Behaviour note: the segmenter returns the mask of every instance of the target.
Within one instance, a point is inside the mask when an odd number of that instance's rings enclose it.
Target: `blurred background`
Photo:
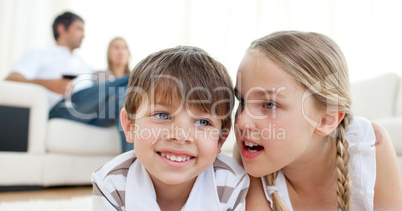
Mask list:
[[[13,64],[30,48],[51,46],[55,43],[50,29],[56,15],[68,10],[80,15],[85,20],[85,37],[81,47],[77,52],[90,65],[96,70],[103,70],[107,68],[106,53],[109,41],[118,35],[126,39],[132,54],[131,59],[131,69],[139,61],[151,53],[162,49],[179,45],[191,45],[201,47],[226,66],[234,79],[241,59],[250,42],[257,38],[279,30],[291,30],[314,31],[327,35],[336,41],[344,52],[348,62],[352,82],[372,77],[387,72],[402,74],[402,68],[399,64],[402,58],[402,1],[396,0],[112,0],[0,0],[0,79],[4,78],[11,70]]]

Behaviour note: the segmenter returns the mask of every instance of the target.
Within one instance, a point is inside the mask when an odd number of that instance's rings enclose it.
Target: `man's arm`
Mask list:
[[[45,80],[37,79],[29,80],[19,73],[15,72],[13,72],[5,78],[5,80],[12,81],[27,83],[31,83],[35,84],[40,85],[56,93],[63,95],[64,95],[71,92],[69,91],[73,86],[72,82],[70,85],[71,80],[62,78],[58,79]]]

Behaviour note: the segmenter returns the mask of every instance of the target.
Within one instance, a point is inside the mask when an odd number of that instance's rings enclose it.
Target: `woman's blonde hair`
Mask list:
[[[302,84],[313,93],[314,101],[320,109],[325,109],[331,107],[335,107],[340,111],[345,112],[345,116],[336,129],[330,136],[336,143],[337,153],[336,158],[337,190],[337,198],[338,210],[351,210],[350,195],[351,197],[350,180],[348,174],[348,163],[349,159],[348,148],[348,143],[345,137],[345,130],[352,120],[350,91],[347,65],[343,54],[338,45],[328,37],[318,33],[308,32],[286,31],[279,31],[256,40],[251,44],[250,49],[256,49],[263,53],[273,61],[296,78]],[[286,207],[278,193],[272,193],[274,210],[286,210]],[[275,180],[278,172],[266,176],[268,185],[275,185]]]
[[[117,41],[115,40],[120,40],[124,41],[127,47],[127,48],[129,55],[129,59],[131,55],[131,54],[127,44],[126,40],[121,37],[117,37],[113,39],[112,39],[109,44],[107,52],[107,55],[108,69],[109,70],[114,74],[115,74],[112,69],[111,53],[111,49],[113,42]],[[124,74],[128,74],[130,73],[129,62],[128,60],[126,66],[125,64],[125,69]]]

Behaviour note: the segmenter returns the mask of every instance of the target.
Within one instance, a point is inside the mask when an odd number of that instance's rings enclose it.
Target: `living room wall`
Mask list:
[[[402,73],[402,68],[399,67],[402,31],[399,23],[402,18],[402,14],[399,10],[402,6],[402,2],[395,0],[241,0],[175,0],[171,1],[159,0],[143,0],[129,1],[119,0],[87,1],[71,0],[0,0],[0,78],[4,78],[11,70],[12,66],[27,49],[35,47],[44,47],[54,44],[51,31],[51,24],[56,15],[66,10],[70,10],[82,16],[86,23],[86,35],[82,47],[76,51],[92,66],[97,70],[106,69],[106,50],[108,42],[115,36],[121,36],[127,39],[132,55],[131,67],[150,53],[161,49],[178,45],[192,45],[202,47],[227,66],[234,78],[240,60],[246,48],[252,40],[277,30],[292,30],[315,31],[328,35],[340,45],[346,56],[350,69],[351,80],[354,81],[375,76],[385,72],[393,72]]]

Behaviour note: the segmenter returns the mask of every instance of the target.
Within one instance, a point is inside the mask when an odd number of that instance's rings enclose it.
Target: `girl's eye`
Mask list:
[[[164,120],[171,119],[171,117],[166,113],[157,113],[152,116],[154,116],[160,119]]]
[[[264,105],[265,108],[269,109],[273,109],[277,108],[277,105],[273,102],[265,102]]]
[[[210,121],[205,119],[200,119],[202,120],[197,120],[196,123],[202,126],[212,126],[211,122]]]
[[[242,106],[246,105],[245,104],[245,100],[243,98],[239,97],[240,98],[236,98],[239,100],[239,104]]]

